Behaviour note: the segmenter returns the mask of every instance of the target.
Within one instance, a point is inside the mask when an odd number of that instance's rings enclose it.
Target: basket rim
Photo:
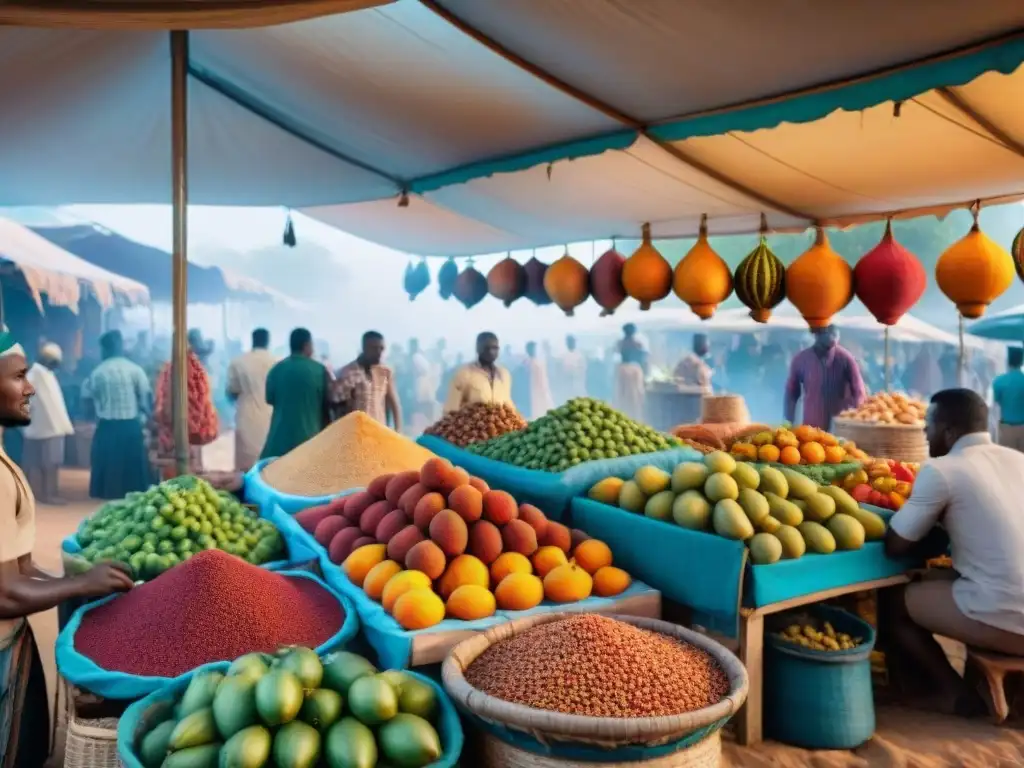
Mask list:
[[[893,424],[872,422],[836,416],[832,420],[833,428],[835,425],[879,429],[889,429],[909,431],[919,431],[924,432],[925,428],[925,424]]]
[[[447,655],[442,666],[442,681],[448,694],[457,704],[478,717],[535,735],[542,742],[546,736],[561,740],[608,744],[665,743],[727,719],[737,713],[746,700],[750,682],[746,669],[738,657],[719,643],[695,631],[657,619],[611,614],[600,615],[683,640],[702,649],[714,657],[729,678],[730,692],[714,705],[693,712],[659,717],[631,718],[607,718],[559,713],[510,702],[489,695],[470,685],[465,678],[465,670],[490,646],[539,625],[583,614],[571,611],[532,616],[501,624],[457,644]]]

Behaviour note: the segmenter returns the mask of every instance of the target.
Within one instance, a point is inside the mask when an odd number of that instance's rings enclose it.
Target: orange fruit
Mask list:
[[[495,585],[499,584],[503,581],[505,577],[512,573],[522,573],[531,574],[533,571],[533,567],[526,556],[516,552],[506,552],[499,556],[490,567],[490,574],[492,581]]]
[[[754,461],[757,457],[758,451],[757,447],[750,443],[738,442],[732,445],[730,449],[730,454],[739,458]]]
[[[818,442],[810,441],[812,442],[804,442],[800,447],[800,454],[806,463],[814,465],[825,463],[826,455],[824,447]]]
[[[776,433],[774,442],[780,449],[786,447],[796,447],[799,445],[799,441],[793,433],[785,429],[779,429]]]
[[[573,559],[583,570],[592,575],[602,568],[611,565],[613,560],[611,549],[602,541],[595,539],[589,539],[579,544],[573,552]]]
[[[430,578],[423,572],[412,570],[406,570],[395,575],[388,581],[383,590],[381,599],[382,605],[389,614],[393,612],[395,602],[406,592],[412,589],[430,589],[432,583]]]
[[[839,441],[836,436],[826,432],[821,432],[818,439],[818,442],[827,447],[834,446],[839,446]]]
[[[792,431],[796,438],[802,443],[813,442],[818,439],[819,430],[812,426],[804,424],[796,427]]]
[[[438,591],[443,599],[447,600],[459,587],[467,585],[475,585],[486,589],[489,585],[490,578],[487,566],[477,558],[470,555],[460,555],[452,560],[438,582]]]
[[[606,566],[598,570],[593,577],[594,593],[602,597],[610,597],[618,595],[625,591],[631,585],[631,577],[626,571],[612,566]]]
[[[825,447],[825,459],[826,463],[835,464],[842,463],[846,457],[846,453],[844,449],[837,445],[829,445]]]
[[[593,587],[593,579],[588,572],[574,564],[568,564],[554,569],[547,574],[543,581],[545,597],[552,602],[561,603],[577,602],[590,597]]]
[[[448,598],[446,606],[447,615],[455,619],[470,621],[486,618],[494,614],[496,607],[495,596],[487,589],[474,584],[466,584],[455,589]]]
[[[546,546],[540,548],[533,556],[532,561],[534,570],[541,579],[551,570],[568,562],[566,555],[559,547],[553,546]]]
[[[369,544],[361,547],[352,552],[342,564],[342,568],[349,581],[361,587],[366,577],[372,568],[384,561],[386,557],[386,544]]]
[[[503,610],[515,611],[532,609],[541,603],[544,598],[544,584],[538,577],[529,573],[513,572],[503,579],[496,589],[495,594],[498,606]]]
[[[445,614],[445,605],[439,596],[429,589],[411,589],[399,597],[394,606],[393,616],[404,629],[412,631],[429,628],[443,621]]]
[[[790,446],[785,446],[780,453],[780,459],[781,463],[789,465],[795,465],[800,463],[801,457],[800,452],[796,447]]]
[[[772,444],[766,444],[760,446],[758,449],[758,459],[763,462],[770,462],[774,463],[779,461],[780,455],[780,449],[776,446]]]
[[[380,601],[387,583],[396,575],[403,570],[401,565],[391,560],[385,560],[375,566],[367,573],[362,586],[366,594],[373,600]]]

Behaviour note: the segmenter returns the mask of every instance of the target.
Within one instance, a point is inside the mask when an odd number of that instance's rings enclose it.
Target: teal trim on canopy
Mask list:
[[[928,62],[898,72],[816,93],[798,96],[775,103],[723,112],[718,114],[681,119],[651,127],[648,132],[657,139],[673,142],[701,136],[714,136],[736,131],[751,131],[776,127],[783,123],[805,123],[820,119],[838,110],[859,111],[885,102],[905,100],[937,88],[961,86],[991,71],[1007,75],[1016,70],[1024,61],[1024,38],[1019,37],[957,57]]]
[[[515,155],[468,164],[461,167],[416,179],[409,183],[409,191],[420,194],[433,191],[501,173],[509,173],[526,170],[539,165],[601,154],[606,151],[628,149],[639,137],[639,132],[634,130],[625,130],[598,136],[561,143]]]

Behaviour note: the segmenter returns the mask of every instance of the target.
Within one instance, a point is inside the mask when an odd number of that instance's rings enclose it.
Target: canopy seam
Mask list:
[[[992,137],[997,143],[1020,157],[1024,159],[1024,144],[1018,141],[982,113],[970,105],[963,96],[958,93],[953,87],[939,87],[935,92],[954,108],[974,122]]]

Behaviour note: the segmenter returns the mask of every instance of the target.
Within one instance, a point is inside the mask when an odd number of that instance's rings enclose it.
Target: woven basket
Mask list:
[[[858,447],[874,458],[884,458],[908,462],[923,462],[929,458],[929,449],[924,427],[916,425],[882,425],[846,419],[837,418],[832,421],[832,431],[837,437],[855,442]]]
[[[728,676],[731,691],[723,700],[705,709],[674,716],[625,719],[570,715],[533,708],[492,697],[471,686],[465,679],[465,670],[490,646],[537,626],[577,614],[558,613],[538,615],[499,625],[460,643],[449,653],[442,666],[442,679],[446,690],[457,705],[485,725],[496,726],[496,732],[518,732],[524,736],[524,742],[540,745],[537,752],[529,752],[532,762],[516,762],[506,755],[492,766],[590,765],[554,756],[563,745],[566,751],[600,751],[605,753],[595,761],[605,765],[675,766],[679,767],[716,765],[705,753],[721,756],[720,740],[713,738],[729,718],[737,712],[747,698],[748,682],[746,670],[737,657],[715,641],[685,628],[659,620],[615,615],[611,618],[682,640],[705,650],[715,658]],[[649,760],[615,763],[615,750],[631,748],[630,755],[639,746],[656,749]],[[665,747],[683,741],[678,750]],[[525,751],[516,746],[510,756]],[[693,762],[688,761],[689,750],[694,750]],[[690,736],[694,743],[684,743]]]
[[[64,768],[117,768],[120,764],[117,752],[117,719],[85,720],[78,719],[69,707],[67,714],[66,737]]]
[[[750,415],[743,397],[735,394],[727,394],[725,395],[708,395],[703,398],[702,405],[702,414],[701,421],[705,423],[735,423],[742,425],[749,423]]]
[[[719,768],[722,764],[721,732],[715,731],[699,742],[678,752],[644,761],[614,762],[582,762],[535,754],[512,746],[489,734],[483,734],[481,741],[483,768],[692,768]]]

